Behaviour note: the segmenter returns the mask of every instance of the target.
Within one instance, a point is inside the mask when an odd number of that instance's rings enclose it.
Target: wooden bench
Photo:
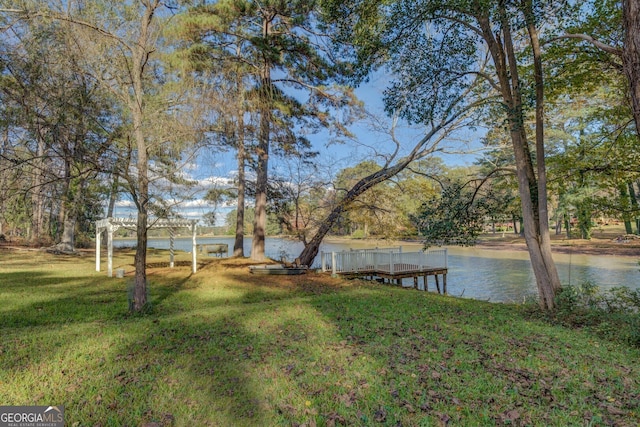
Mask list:
[[[208,256],[215,255],[218,257],[222,257],[228,255],[228,244],[224,244],[220,243],[221,244],[216,244],[200,245],[200,253],[206,253]]]

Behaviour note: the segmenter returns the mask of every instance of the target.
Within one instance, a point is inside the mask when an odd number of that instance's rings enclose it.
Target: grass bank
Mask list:
[[[172,425],[176,426],[337,425],[437,426],[534,425],[546,426],[595,425],[637,426],[640,422],[640,351],[600,339],[587,333],[553,326],[527,318],[518,307],[466,300],[357,281],[345,282],[325,276],[255,277],[247,273],[246,263],[211,259],[193,276],[188,266],[166,269],[166,251],[151,252],[149,276],[153,309],[145,315],[132,316],[127,313],[127,287],[132,277],[109,279],[95,270],[92,256],[62,257],[34,251],[0,250],[0,405],[64,405],[68,426]],[[132,253],[118,253],[114,266],[132,270]]]

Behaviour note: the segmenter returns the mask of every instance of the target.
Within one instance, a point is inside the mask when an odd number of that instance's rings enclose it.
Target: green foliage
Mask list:
[[[474,245],[478,236],[482,233],[487,209],[485,200],[474,200],[476,192],[467,185],[453,184],[444,188],[441,195],[437,197],[433,197],[423,204],[422,208],[417,220],[421,225],[420,234],[424,237],[426,246],[437,245],[458,245],[467,246]]]
[[[569,286],[563,287],[556,297],[557,309],[552,315],[553,321],[576,328],[586,328],[608,340],[623,342],[640,348],[640,290],[632,290],[626,287],[615,287],[602,292],[595,284],[587,282],[577,286]]]
[[[621,62],[617,56],[609,54],[587,42],[573,39],[560,39],[546,44],[543,54],[543,58],[545,62],[546,82],[546,94],[552,101],[558,97],[570,93],[591,92],[600,87],[620,81]],[[574,34],[586,34],[601,42],[614,47],[621,47],[623,38],[622,27],[622,9],[618,0],[584,0],[567,7],[562,11],[563,17],[552,30],[554,34],[548,35],[550,40],[553,35]]]
[[[366,237],[363,229],[358,229],[351,233],[351,237],[355,239],[362,239]]]

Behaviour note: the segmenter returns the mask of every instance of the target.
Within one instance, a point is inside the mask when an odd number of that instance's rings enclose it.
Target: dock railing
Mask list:
[[[374,249],[354,250],[327,253],[322,251],[321,256],[322,272],[330,272],[335,275],[339,274],[358,273],[362,274],[369,273],[377,273],[398,274],[408,272],[422,271],[432,269],[447,268],[447,248],[415,252],[404,252],[394,248],[379,250]]]

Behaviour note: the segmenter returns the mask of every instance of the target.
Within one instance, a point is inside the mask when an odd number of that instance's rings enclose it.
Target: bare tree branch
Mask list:
[[[615,47],[599,41],[590,36],[586,34],[566,34],[561,36],[555,37],[544,42],[541,44],[545,45],[561,39],[577,39],[589,42],[596,47],[608,53],[610,53],[620,57],[622,56],[622,49]]]

